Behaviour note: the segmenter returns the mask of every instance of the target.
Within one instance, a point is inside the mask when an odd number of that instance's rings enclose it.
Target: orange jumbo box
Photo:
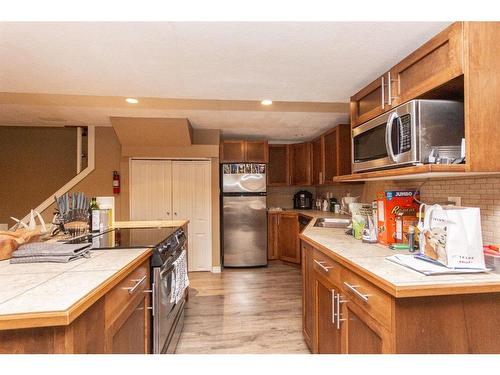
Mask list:
[[[385,245],[390,245],[397,242],[405,242],[407,229],[409,225],[416,225],[417,221],[417,214],[419,209],[419,205],[413,198],[419,199],[419,190],[392,190],[377,193],[377,224],[378,242]],[[398,231],[402,232],[402,240],[398,240],[396,237]],[[400,217],[399,229],[397,222],[398,215]]]

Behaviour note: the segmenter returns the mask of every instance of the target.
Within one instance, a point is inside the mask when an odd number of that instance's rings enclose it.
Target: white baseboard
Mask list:
[[[221,273],[221,266],[213,266],[212,269],[212,273]]]

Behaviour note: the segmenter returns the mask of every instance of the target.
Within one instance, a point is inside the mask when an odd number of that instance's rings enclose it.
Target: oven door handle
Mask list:
[[[389,117],[386,124],[386,129],[385,138],[387,154],[392,162],[397,162],[392,145],[392,134],[393,124],[394,120],[398,118],[398,116],[396,112],[392,112],[389,116]]]

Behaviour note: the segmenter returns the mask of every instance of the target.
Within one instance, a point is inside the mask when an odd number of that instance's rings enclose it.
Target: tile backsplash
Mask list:
[[[268,207],[275,206],[286,208],[293,208],[293,194],[299,190],[307,190],[313,193],[313,196],[326,196],[326,192],[331,192],[338,200],[348,192],[353,196],[360,196],[360,202],[372,202],[376,197],[376,193],[380,191],[413,188],[420,190],[421,200],[426,203],[437,203],[444,204],[448,197],[461,197],[462,206],[480,207],[483,239],[484,244],[500,244],[500,176],[493,177],[481,177],[416,180],[409,180],[399,181],[395,180],[381,181],[371,181],[364,184],[348,184],[314,187],[268,187]]]
[[[462,206],[476,207],[480,208],[481,216],[483,240],[485,244],[493,243],[500,244],[500,177],[476,177],[453,179],[449,178],[445,179],[412,180],[398,181],[373,181],[367,182],[363,185],[344,185],[328,187],[317,187],[318,194],[324,195],[331,190],[336,198],[343,196],[346,190],[350,190],[352,196],[360,195],[360,201],[367,202],[373,201],[376,197],[376,193],[383,190],[414,188],[420,190],[421,200],[426,203],[438,203],[442,204],[447,201],[448,197],[461,197],[462,202]]]
[[[306,190],[312,193],[314,198],[316,194],[316,188],[313,186],[306,186],[302,187],[298,186],[284,186],[282,187],[267,187],[267,206],[270,207],[293,208],[293,197],[296,192],[302,190]]]

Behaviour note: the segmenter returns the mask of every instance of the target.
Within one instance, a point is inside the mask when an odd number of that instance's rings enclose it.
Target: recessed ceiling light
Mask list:
[[[138,100],[134,98],[127,98],[125,99],[127,103],[132,104],[137,104],[138,102]]]
[[[261,104],[267,106],[272,105],[273,101],[269,99],[265,99],[261,101]]]

